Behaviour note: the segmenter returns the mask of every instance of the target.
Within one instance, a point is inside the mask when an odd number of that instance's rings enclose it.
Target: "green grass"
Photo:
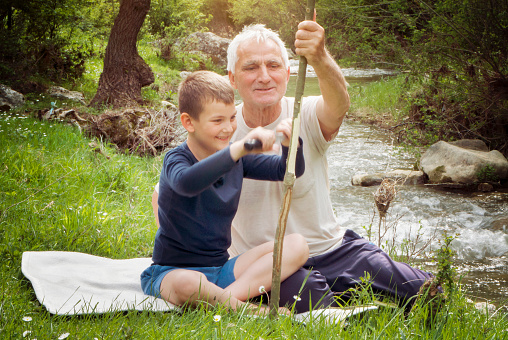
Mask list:
[[[404,89],[405,75],[398,75],[400,76],[386,77],[378,81],[365,83],[353,83],[348,89],[350,95],[351,103],[350,114],[371,117],[382,115],[388,115],[388,118],[394,121],[401,120],[404,111],[400,99]]]
[[[488,316],[481,313],[465,302],[465,296],[458,291],[452,304],[447,305],[431,324],[427,326],[426,307],[418,308],[406,317],[401,308],[382,308],[362,318],[351,319],[347,327],[325,324],[321,319],[306,325],[296,323],[286,318],[276,320],[252,318],[240,313],[230,313],[219,307],[208,310],[201,308],[180,314],[176,312],[157,313],[147,312],[106,313],[102,315],[58,316],[50,315],[37,301],[30,283],[21,272],[21,256],[24,251],[60,250],[81,252],[118,259],[150,256],[156,228],[150,203],[150,196],[159,174],[162,157],[146,158],[122,154],[106,143],[98,142],[109,159],[87,146],[90,141],[75,128],[55,122],[43,122],[21,114],[0,114],[0,141],[3,151],[0,155],[0,249],[1,262],[0,339],[22,339],[24,332],[31,331],[23,338],[56,339],[69,332],[68,339],[155,339],[159,338],[216,339],[328,339],[332,338],[363,339],[508,339],[508,321],[504,315]],[[358,302],[372,302],[372,295],[364,292]],[[222,315],[219,322],[214,321],[214,315]],[[23,321],[28,316],[32,321]]]
[[[19,115],[4,115],[0,126],[3,151],[0,157],[2,165],[1,178],[2,222],[16,216],[23,228],[8,228],[2,231],[2,237],[8,239],[26,239],[29,249],[22,250],[60,248],[104,254],[116,253],[118,257],[133,256],[128,251],[130,244],[140,243],[145,237],[141,236],[153,228],[153,218],[149,214],[149,198],[159,175],[159,158],[144,158],[119,154],[109,145],[101,144],[110,159],[94,152],[76,129],[58,123],[42,122]],[[19,253],[21,244],[12,243],[8,252],[11,256]],[[138,254],[148,255],[148,247]]]

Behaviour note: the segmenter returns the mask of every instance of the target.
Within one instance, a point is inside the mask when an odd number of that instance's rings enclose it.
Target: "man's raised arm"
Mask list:
[[[325,48],[325,38],[324,29],[314,21],[304,21],[299,24],[295,42],[296,54],[305,56],[309,65],[313,67],[319,80],[319,84],[322,95],[322,99],[317,103],[317,114],[323,135],[327,140],[331,140],[335,135],[342,123],[344,117],[349,108],[350,104],[349,95],[347,91],[347,84],[340,68]]]

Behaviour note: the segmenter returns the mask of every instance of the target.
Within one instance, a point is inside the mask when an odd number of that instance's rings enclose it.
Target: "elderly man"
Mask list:
[[[304,56],[315,71],[319,80],[321,96],[303,98],[301,109],[301,129],[306,167],[305,174],[295,182],[287,224],[287,233],[298,233],[306,237],[310,250],[310,256],[304,267],[281,283],[280,305],[293,305],[298,312],[306,312],[310,306],[317,307],[332,305],[336,302],[335,298],[359,283],[361,277],[369,278],[374,291],[388,294],[404,302],[416,295],[424,282],[433,276],[403,263],[394,261],[379,248],[350,230],[343,230],[338,224],[332,208],[329,191],[326,151],[337,134],[350,104],[346,82],[340,68],[325,49],[325,36],[323,28],[314,21],[304,21],[299,24],[295,42],[296,54]],[[287,52],[283,43],[276,33],[259,24],[246,27],[233,39],[228,49],[228,71],[231,84],[237,90],[243,101],[237,108],[237,129],[232,141],[240,139],[257,126],[274,129],[280,121],[293,115],[294,98],[285,97],[290,72]],[[283,184],[276,182],[262,182],[244,179],[239,208],[232,227],[232,244],[229,251],[231,256],[235,256],[268,241],[273,241],[280,210]],[[153,193],[153,208],[157,210],[157,193]]]
[[[304,98],[301,107],[301,128],[306,166],[305,174],[295,182],[287,225],[287,233],[299,233],[305,236],[310,248],[310,257],[304,268],[282,283],[281,290],[281,305],[295,302],[298,312],[307,311],[310,297],[313,304],[327,305],[333,303],[333,294],[339,294],[354,286],[368,273],[374,290],[387,293],[403,301],[417,294],[421,286],[431,275],[402,263],[393,261],[380,249],[350,230],[341,229],[335,218],[329,194],[326,151],[337,134],[350,104],[346,81],[339,67],[325,48],[325,36],[323,28],[313,20],[299,23],[295,44],[296,54],[305,56],[308,62],[314,69],[319,80],[321,96]],[[237,107],[237,131],[232,140],[240,139],[258,125],[272,130],[282,120],[293,115],[294,98],[284,97],[290,73],[288,57],[284,44],[277,35],[260,24],[247,27],[233,39],[228,49],[228,69],[230,81],[244,102]],[[233,223],[231,255],[235,256],[274,238],[282,197],[282,184],[244,179],[239,209]],[[300,295],[296,302],[293,297]],[[305,288],[300,290],[305,281]]]

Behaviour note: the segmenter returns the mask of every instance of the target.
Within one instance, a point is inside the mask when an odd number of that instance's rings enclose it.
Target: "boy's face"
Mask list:
[[[221,102],[213,101],[205,104],[204,109],[199,116],[199,120],[192,120],[193,131],[190,131],[189,137],[193,138],[193,146],[198,150],[191,150],[199,155],[194,155],[199,159],[207,157],[228,146],[232,136],[237,127],[236,114],[236,108],[234,104],[225,104]]]

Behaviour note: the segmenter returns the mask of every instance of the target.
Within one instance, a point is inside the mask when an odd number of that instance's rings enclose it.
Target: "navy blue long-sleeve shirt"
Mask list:
[[[274,155],[246,155],[236,162],[230,157],[230,148],[228,147],[198,162],[185,142],[165,155],[159,182],[158,214],[160,227],[156,235],[152,259],[154,264],[181,267],[209,267],[222,266],[229,259],[228,250],[231,243],[231,224],[237,210],[244,177],[259,180],[282,181],[285,174],[288,148],[282,146],[282,156]],[[295,171],[297,178],[303,174],[305,167],[301,140],[298,148]]]

